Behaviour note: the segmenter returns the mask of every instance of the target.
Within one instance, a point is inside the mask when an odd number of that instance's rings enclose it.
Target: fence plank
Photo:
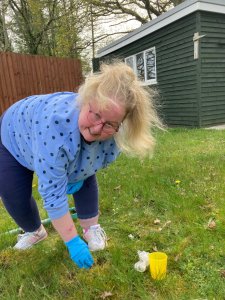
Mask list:
[[[77,91],[77,90],[83,79],[82,74],[81,64],[78,59],[74,59],[50,57],[28,55],[6,52],[0,53],[0,115],[13,103],[30,95],[48,93],[59,91]]]
[[[16,54],[12,53],[10,53],[11,58],[14,72],[13,71],[14,75],[14,80],[16,88],[16,93],[15,102],[17,97],[17,99],[20,99],[22,98],[22,91],[19,78],[20,78],[20,73],[19,69],[18,60]],[[0,59],[1,61],[1,57],[0,55]]]
[[[10,106],[10,99],[9,94],[10,96],[10,91],[8,91],[7,85],[8,81],[6,80],[7,76],[5,69],[6,70],[7,70],[6,57],[7,56],[3,55],[1,60],[0,63],[0,77],[2,88],[2,96],[1,94],[0,98],[3,104],[3,108],[8,105]]]
[[[14,78],[13,67],[11,57],[10,58],[7,52],[6,55],[6,61],[8,69],[8,74],[10,79],[11,85],[10,84],[6,84],[8,85],[8,89],[10,90],[12,97],[9,99],[10,103],[11,104],[15,102],[17,93],[16,90],[15,81],[12,79]]]

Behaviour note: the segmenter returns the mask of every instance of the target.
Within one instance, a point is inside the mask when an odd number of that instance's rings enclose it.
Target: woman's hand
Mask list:
[[[87,245],[77,234],[77,231],[72,219],[72,218],[69,212],[60,218],[52,220],[52,223],[54,227],[57,231],[63,240],[69,251],[70,256],[72,260],[76,263],[79,268],[84,268],[88,269],[89,268],[93,265],[94,261]]]
[[[93,257],[92,256],[86,243],[78,236],[76,236],[69,241],[65,243],[69,251],[70,257],[79,268],[83,268],[87,269],[91,268],[94,263]]]

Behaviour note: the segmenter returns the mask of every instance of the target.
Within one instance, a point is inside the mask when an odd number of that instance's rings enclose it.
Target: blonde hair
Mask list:
[[[101,107],[105,107],[109,103],[109,99],[123,105],[126,109],[127,114],[119,130],[115,135],[115,141],[120,149],[127,154],[140,156],[142,157],[152,152],[155,142],[152,132],[152,128],[155,126],[160,128],[164,128],[157,114],[153,104],[152,93],[142,86],[142,85],[133,71],[129,66],[121,62],[117,62],[112,64],[102,64],[101,66],[100,73],[95,73],[90,75],[79,89],[79,96],[78,100],[82,106],[83,105],[95,99]]]

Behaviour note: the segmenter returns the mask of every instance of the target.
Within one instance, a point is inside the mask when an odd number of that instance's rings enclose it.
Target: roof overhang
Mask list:
[[[165,13],[164,13],[155,19],[145,24],[138,28],[121,38],[115,41],[104,47],[97,52],[96,58],[99,58],[117,50],[125,46],[162,28],[190,14],[199,10],[201,11],[205,11],[225,14],[225,0],[188,0],[184,2]]]

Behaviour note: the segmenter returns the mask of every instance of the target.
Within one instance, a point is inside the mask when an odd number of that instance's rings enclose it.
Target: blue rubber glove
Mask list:
[[[89,269],[94,263],[93,257],[92,256],[86,243],[78,236],[76,236],[76,237],[67,242],[65,242],[65,244],[67,247],[71,258],[78,267],[81,268]]]
[[[79,181],[75,183],[68,183],[67,186],[67,194],[73,194],[79,190],[80,190],[83,185],[84,181]]]

